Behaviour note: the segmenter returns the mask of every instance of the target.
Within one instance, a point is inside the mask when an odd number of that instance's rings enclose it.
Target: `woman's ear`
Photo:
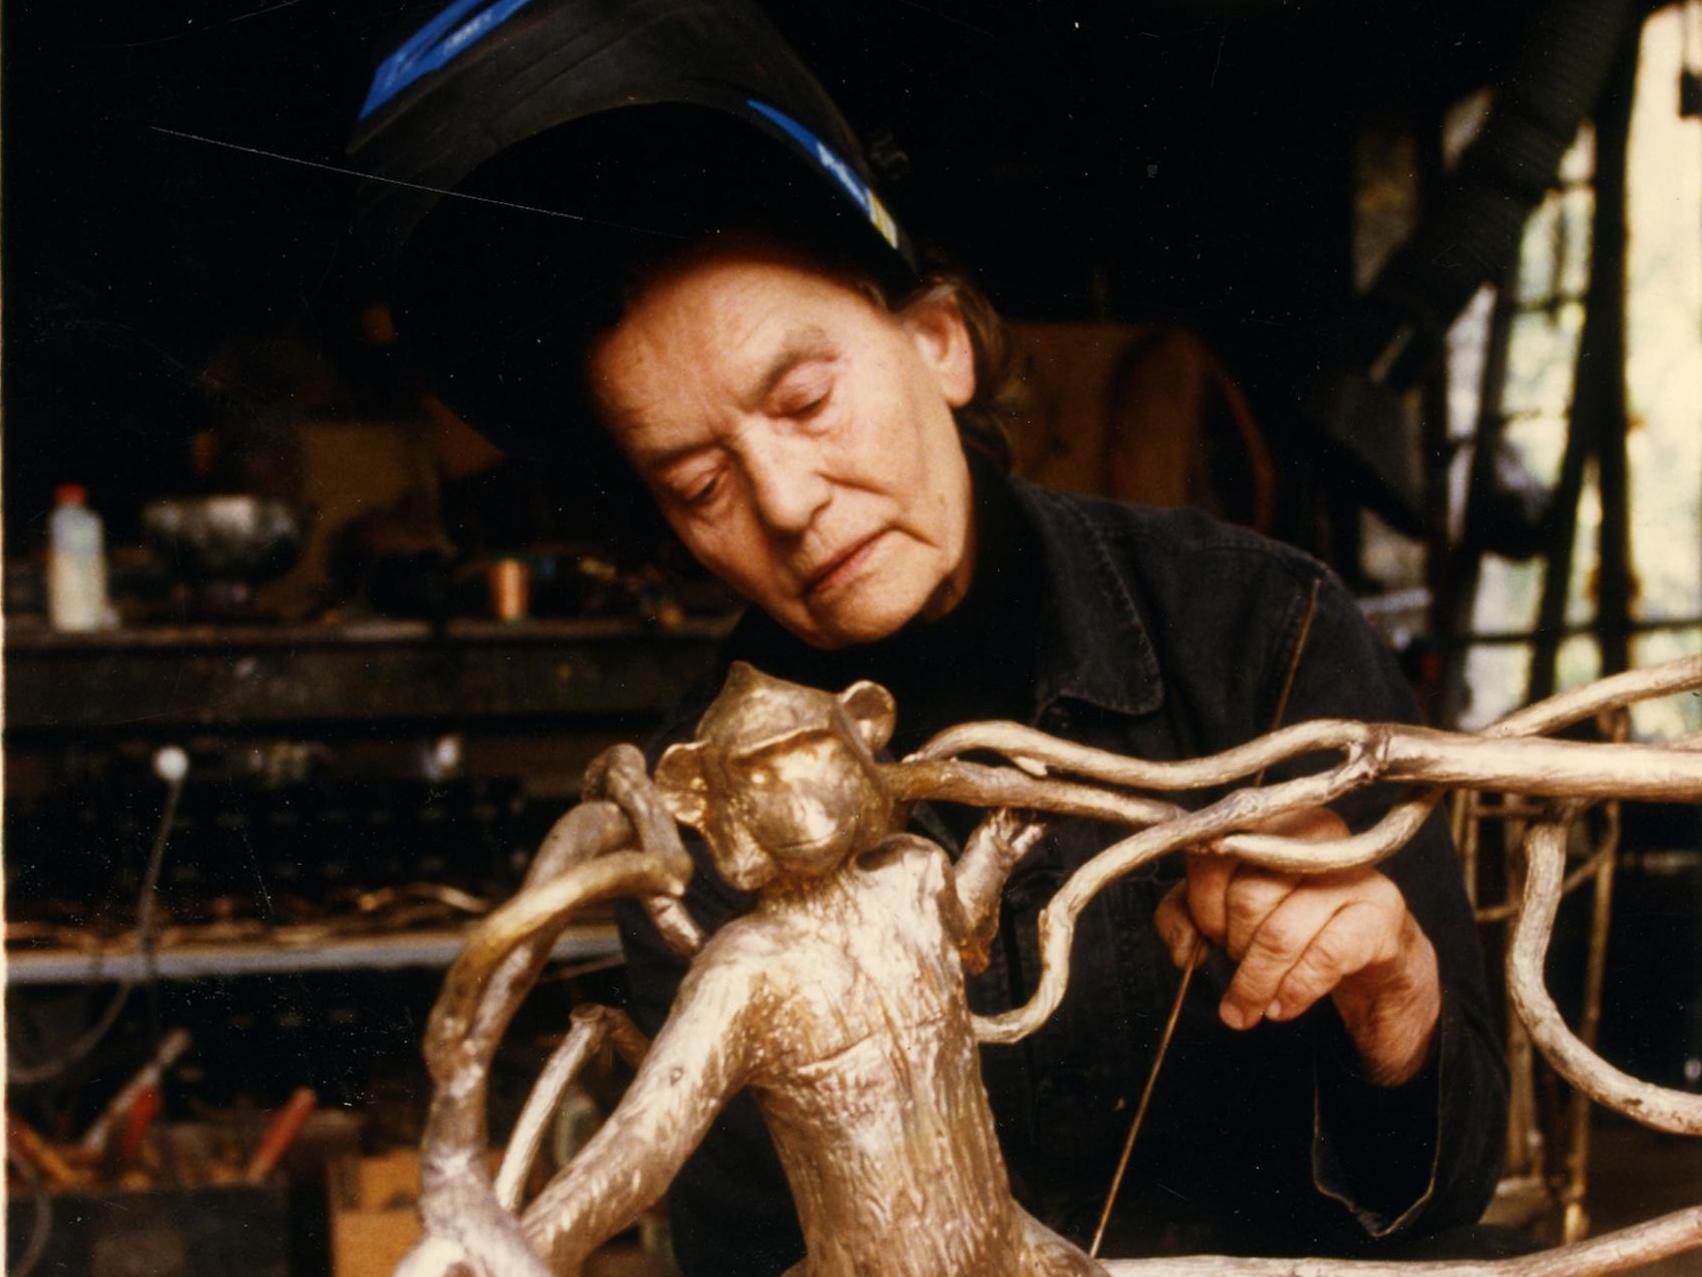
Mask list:
[[[972,400],[976,387],[974,346],[956,294],[948,285],[928,290],[901,311],[899,317],[923,361],[933,375],[946,402],[953,408],[963,407]]]

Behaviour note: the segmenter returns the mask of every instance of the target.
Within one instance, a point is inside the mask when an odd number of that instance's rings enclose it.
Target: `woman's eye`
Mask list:
[[[690,489],[686,497],[687,504],[696,507],[707,505],[714,497],[720,488],[720,478],[719,474],[709,476]]]
[[[776,415],[806,421],[819,414],[828,404],[832,397],[833,388],[831,382],[827,384],[801,388],[782,400]]]

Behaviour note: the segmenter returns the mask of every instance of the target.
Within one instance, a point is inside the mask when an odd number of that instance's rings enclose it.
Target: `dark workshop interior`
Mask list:
[[[571,457],[547,468],[507,458],[449,411],[391,322],[382,281],[353,236],[350,135],[380,48],[438,7],[387,0],[12,0],[0,15],[3,225],[4,840],[9,1273],[376,1277],[415,1239],[416,1154],[430,1092],[419,1039],[462,930],[514,892],[538,840],[576,799],[586,762],[611,743],[644,740],[726,635],[739,604],[651,523],[600,502]],[[1164,0],[981,4],[966,0],[761,0],[850,123],[899,222],[973,273],[1013,328],[1015,470],[1043,484],[1163,505],[1193,504],[1307,550],[1339,572],[1397,655],[1432,725],[1474,730],[1556,689],[1702,651],[1702,0]],[[1582,846],[1548,970],[1557,1002],[1610,1062],[1659,1085],[1702,1093],[1702,810],[1617,802]],[[1702,1201],[1702,1146],[1591,1108],[1512,1035],[1514,1123],[1493,1219],[1552,1244]],[[491,1132],[499,1143],[575,1003],[624,998],[620,951],[607,913],[574,922],[493,1066]],[[1491,963],[1503,944],[1516,805],[1487,793],[1459,800],[1451,815]],[[63,616],[48,562],[70,484],[103,527],[106,595],[82,621]],[[618,1093],[621,1067],[604,1061],[562,1109],[547,1157],[570,1153]],[[667,1274],[665,1221],[651,1213],[592,1263],[592,1273]],[[1702,732],[1702,700],[1647,703],[1605,730],[1665,741]],[[1646,1271],[1702,1272],[1696,1253]]]

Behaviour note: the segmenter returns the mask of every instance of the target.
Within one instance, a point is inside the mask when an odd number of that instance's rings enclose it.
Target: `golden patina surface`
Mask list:
[[[1513,1004],[1536,1045],[1568,1079],[1606,1106],[1664,1130],[1702,1135],[1702,1098],[1649,1085],[1614,1071],[1566,1028],[1542,987],[1541,972],[1563,869],[1566,824],[1593,801],[1616,797],[1702,802],[1702,742],[1583,744],[1544,737],[1584,718],[1650,696],[1702,689],[1702,658],[1614,677],[1528,708],[1479,735],[1337,721],[1300,724],[1207,759],[1158,765],[1085,748],[1012,724],[964,724],[901,764],[877,764],[896,712],[885,690],[862,682],[835,696],[736,667],[691,744],[671,747],[650,778],[636,749],[618,746],[592,765],[583,803],[551,830],[520,894],[481,923],[446,980],[424,1047],[436,1087],[427,1129],[422,1204],[427,1239],[397,1270],[406,1277],[563,1275],[661,1195],[729,1098],[748,1088],[761,1106],[788,1176],[807,1243],[799,1274],[915,1274],[1402,1273],[1403,1265],[1322,1260],[1094,1260],[1032,1219],[1012,1200],[976,1060],[977,1041],[1018,1041],[1042,1024],[1063,997],[1075,917],[1106,884],[1163,854],[1200,846],[1273,868],[1310,873],[1379,862],[1415,833],[1445,788],[1488,788],[1554,800],[1526,841],[1531,870],[1508,961]],[[485,1082],[498,1041],[573,911],[622,893],[641,898],[670,944],[693,959],[668,1020],[651,1044],[618,1012],[585,1007],[544,1071],[494,1183],[483,1160]],[[985,961],[1004,880],[1053,814],[1123,822],[1132,830],[1073,874],[1041,917],[1042,978],[1030,1003],[982,1021],[966,1009],[963,973]],[[523,1211],[520,1193],[543,1125],[577,1068],[606,1040],[639,1066],[631,1088],[600,1131]],[[1423,1273],[1591,1277],[1702,1244],[1702,1207],[1521,1260],[1421,1265]],[[1253,831],[1278,817],[1390,779],[1410,783],[1413,793],[1373,827],[1331,842],[1303,842]],[[691,870],[675,821],[700,829],[718,873],[759,896],[756,908],[705,942],[680,902]],[[900,832],[909,802],[943,798],[993,809],[954,865],[934,843]],[[1338,756],[1331,767],[1278,785],[1247,783],[1273,762],[1322,751]],[[1195,812],[1153,794],[1243,784]],[[967,752],[1002,755],[1007,765],[964,761]]]
[[[874,754],[892,734],[891,698],[872,684],[858,684],[839,696],[784,683],[739,664],[700,725],[696,742],[672,748],[657,767],[656,788],[676,816],[702,830],[715,865],[731,883],[760,892],[756,908],[719,931],[699,953],[621,1106],[579,1157],[524,1212],[525,1239],[564,1271],[662,1191],[731,1095],[748,1087],[759,1102],[790,1184],[808,1250],[800,1272],[830,1277],[880,1271],[904,1277],[950,1274],[1075,1274],[1101,1271],[1086,1255],[1027,1216],[1012,1198],[980,1075],[960,950],[975,949],[998,892],[960,894],[957,874],[939,846],[895,830],[895,798]],[[964,856],[968,866],[1009,855],[990,829]]]

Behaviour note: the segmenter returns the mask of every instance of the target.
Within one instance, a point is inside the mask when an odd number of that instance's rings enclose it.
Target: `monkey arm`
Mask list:
[[[652,782],[642,753],[632,745],[618,744],[598,755],[586,769],[582,796],[588,799],[609,798],[625,812],[644,850],[676,864],[690,864],[676,825]],[[679,898],[664,893],[641,896],[642,904],[662,938],[676,954],[688,958],[702,947],[705,934]]]
[[[989,960],[988,949],[997,930],[1001,892],[1010,874],[1032,846],[1050,830],[1054,822],[1018,815],[1012,808],[1001,808],[984,820],[971,835],[952,873],[965,932],[959,938],[959,950],[967,969],[977,973],[985,969]]]
[[[623,1010],[596,1004],[583,1004],[572,1009],[570,1032],[549,1059],[527,1099],[515,1126],[494,1184],[494,1191],[501,1208],[517,1214],[524,1184],[528,1178],[548,1124],[553,1120],[565,1093],[587,1061],[612,1040],[622,1057],[635,1068],[650,1048],[648,1040]]]
[[[754,973],[736,961],[711,959],[686,977],[669,1017],[615,1111],[569,1165],[559,1172],[524,1212],[521,1224],[528,1243],[559,1273],[573,1273],[589,1252],[619,1231],[663,1193],[731,1095],[743,1084],[747,1075]]]

